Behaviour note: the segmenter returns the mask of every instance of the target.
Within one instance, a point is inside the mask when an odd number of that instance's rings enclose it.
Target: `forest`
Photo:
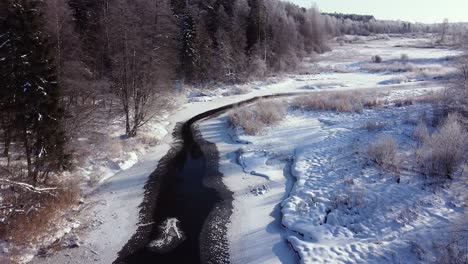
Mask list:
[[[46,182],[49,174],[71,169],[72,164],[73,142],[80,130],[91,124],[96,114],[117,109],[116,113],[125,119],[125,134],[129,137],[136,136],[139,128],[157,115],[159,110],[171,102],[176,81],[194,85],[206,85],[210,83],[237,83],[267,76],[277,72],[294,70],[303,58],[315,53],[322,53],[328,50],[327,42],[331,37],[342,34],[399,33],[419,31],[436,31],[436,27],[423,27],[409,23],[377,21],[371,17],[360,19],[355,16],[321,14],[317,8],[306,9],[287,2],[254,0],[205,0],[191,1],[175,0],[153,1],[101,0],[97,1],[81,0],[11,0],[0,3],[0,57],[2,62],[0,72],[3,83],[0,101],[2,154],[8,161],[3,170],[8,173],[24,175],[27,181],[36,184]],[[16,168],[22,164],[21,160],[26,160],[26,168]]]

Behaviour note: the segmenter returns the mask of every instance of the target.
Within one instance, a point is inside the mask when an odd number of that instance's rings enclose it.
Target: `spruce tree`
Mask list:
[[[11,117],[10,123],[12,127],[14,138],[22,146],[27,165],[29,180],[36,185],[42,177],[46,178],[49,173],[63,169],[68,163],[69,157],[65,152],[66,137],[63,125],[63,110],[60,106],[61,90],[58,84],[55,70],[51,55],[52,46],[48,45],[47,38],[43,31],[42,19],[39,6],[42,2],[38,0],[8,0],[6,15],[1,21],[4,32],[0,39],[0,57],[3,61],[0,65],[0,78],[3,83],[2,88],[2,95],[9,101],[3,106]]]

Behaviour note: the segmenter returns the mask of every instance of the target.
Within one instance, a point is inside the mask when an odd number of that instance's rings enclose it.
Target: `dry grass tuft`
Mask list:
[[[35,192],[22,189],[12,186],[6,189],[1,189],[0,192],[4,200],[3,203],[11,207],[0,210],[0,214],[3,221],[0,222],[0,238],[13,243],[18,246],[26,245],[35,241],[49,232],[55,227],[55,223],[54,219],[59,216],[60,212],[68,208],[76,202],[80,195],[80,190],[77,182],[68,182],[55,187],[58,189],[41,192]]]
[[[291,102],[291,107],[307,111],[311,111],[315,110],[324,111],[351,112],[362,112],[364,108],[369,108],[379,106],[384,103],[377,99],[377,95],[373,93],[366,93],[353,91],[351,92],[326,92],[314,93],[309,95],[297,97]]]
[[[393,169],[397,168],[398,162],[397,152],[398,148],[396,141],[394,138],[388,135],[381,135],[377,137],[375,142],[370,143],[368,147],[366,152],[368,159],[380,166],[384,168],[389,168]]]
[[[261,100],[255,104],[248,106],[236,108],[232,110],[229,115],[229,121],[232,127],[238,128],[242,128],[246,134],[253,135],[257,134],[264,128],[275,124],[284,119],[287,113],[287,105],[284,101],[276,100]]]

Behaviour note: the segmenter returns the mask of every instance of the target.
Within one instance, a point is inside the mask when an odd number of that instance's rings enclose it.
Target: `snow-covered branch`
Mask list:
[[[32,185],[25,183],[16,181],[12,181],[7,179],[0,179],[0,183],[19,187],[25,190],[36,193],[44,193],[51,194],[50,191],[55,190],[59,189],[55,187],[42,188],[36,187]]]

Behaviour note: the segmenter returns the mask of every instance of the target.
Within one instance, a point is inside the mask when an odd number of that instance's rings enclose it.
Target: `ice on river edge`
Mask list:
[[[160,234],[157,239],[154,240],[147,246],[149,250],[158,253],[163,253],[168,252],[174,249],[179,245],[185,240],[185,236],[180,226],[180,221],[175,218],[168,218],[159,226]]]

